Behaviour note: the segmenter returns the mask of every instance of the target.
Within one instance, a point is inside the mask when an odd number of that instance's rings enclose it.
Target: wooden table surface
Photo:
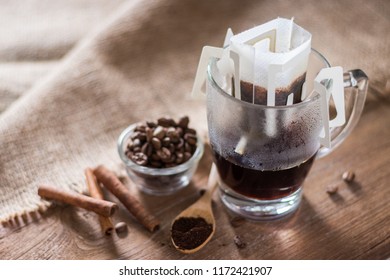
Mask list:
[[[211,162],[211,154],[208,147],[195,176],[189,187],[173,195],[162,197],[156,197],[140,194],[131,186],[132,191],[138,194],[141,200],[161,221],[162,228],[153,235],[146,231],[121,207],[118,215],[114,217],[114,221],[125,221],[129,227],[128,235],[106,237],[102,235],[96,215],[81,209],[70,207],[56,207],[44,214],[26,218],[26,222],[10,224],[0,228],[0,259],[7,259],[385,259],[390,257],[390,176],[389,172],[390,160],[390,131],[388,123],[390,116],[390,102],[370,93],[362,118],[359,124],[349,138],[335,152],[324,158],[316,161],[304,185],[304,195],[302,203],[297,212],[290,217],[281,220],[268,222],[252,222],[246,221],[237,227],[233,227],[230,222],[232,216],[226,211],[216,195],[213,207],[217,224],[215,236],[205,248],[192,255],[183,255],[173,248],[170,241],[170,223],[175,216],[199,197],[199,189],[205,186],[206,178]],[[344,170],[352,170],[357,174],[354,184],[347,184],[340,179]],[[335,183],[340,186],[337,195],[329,196],[326,192],[326,186]],[[238,249],[233,240],[235,234],[248,244],[246,248]]]
[[[0,225],[0,259],[386,259],[390,258],[390,109],[388,73],[381,76],[374,78],[369,87],[367,100],[360,122],[350,136],[337,150],[326,157],[316,161],[304,184],[304,192],[302,204],[296,213],[291,216],[281,220],[266,222],[254,222],[246,221],[238,226],[232,226],[231,221],[232,216],[225,209],[215,193],[213,207],[216,220],[216,232],[209,244],[197,253],[190,255],[183,255],[174,249],[170,241],[170,225],[174,217],[199,197],[199,189],[205,186],[208,172],[211,164],[211,154],[208,146],[190,186],[173,195],[161,197],[156,197],[142,194],[128,183],[130,189],[148,209],[154,212],[161,222],[160,230],[152,234],[140,226],[121,204],[119,212],[114,218],[114,222],[125,221],[128,225],[128,233],[124,235],[107,237],[101,233],[97,216],[93,213],[69,206],[57,206],[44,213],[27,217],[22,221]],[[342,173],[347,170],[355,171],[356,179],[352,184],[347,184],[341,180]],[[331,196],[326,193],[326,187],[331,184],[338,184],[339,190],[337,194]],[[238,249],[233,240],[237,234],[248,246]],[[114,197],[108,195],[109,200],[116,201]]]

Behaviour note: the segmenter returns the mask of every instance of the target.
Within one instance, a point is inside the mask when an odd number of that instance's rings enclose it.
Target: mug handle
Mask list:
[[[346,124],[340,129],[337,128],[331,129],[331,143],[330,148],[324,146],[319,149],[317,153],[317,158],[321,158],[327,155],[340,145],[352,131],[354,129],[358,122],[362,113],[367,93],[368,83],[368,77],[362,70],[358,69],[354,69],[344,73],[343,76],[344,89],[352,89],[353,98],[353,103],[352,110],[349,117],[346,121]]]

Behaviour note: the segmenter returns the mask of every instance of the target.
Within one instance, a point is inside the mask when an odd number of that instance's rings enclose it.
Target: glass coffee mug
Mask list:
[[[233,97],[221,86],[223,78],[217,67],[218,59],[214,58],[209,62],[207,74],[207,116],[210,142],[220,179],[220,192],[221,200],[228,209],[246,218],[257,220],[264,220],[282,217],[296,210],[301,202],[302,194],[302,185],[310,170],[315,159],[325,156],[339,145],[349,134],[357,124],[364,106],[368,83],[368,79],[362,70],[354,70],[344,73],[345,103],[346,123],[342,126],[330,130],[331,148],[326,148],[320,145],[320,136],[323,126],[321,111],[321,95],[315,91],[302,102],[286,106],[280,106],[272,107],[244,102]],[[310,84],[322,68],[331,67],[328,62],[318,51],[312,50],[309,60],[309,66],[306,75],[306,83],[307,92],[312,92]],[[236,152],[239,145],[241,152]]]

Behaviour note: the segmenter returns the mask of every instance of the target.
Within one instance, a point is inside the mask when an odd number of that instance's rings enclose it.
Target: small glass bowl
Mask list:
[[[164,168],[157,168],[142,166],[138,165],[126,156],[125,152],[129,141],[128,140],[136,126],[134,123],[124,130],[119,136],[117,144],[119,155],[124,164],[125,164],[127,173],[131,180],[138,186],[140,190],[148,194],[157,195],[166,195],[171,194],[187,186],[189,183],[196,169],[204,151],[203,143],[199,136],[197,136],[197,147],[191,158],[187,161],[174,167]]]

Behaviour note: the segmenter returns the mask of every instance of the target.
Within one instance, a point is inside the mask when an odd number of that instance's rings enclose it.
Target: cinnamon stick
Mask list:
[[[113,215],[118,207],[115,203],[94,198],[73,192],[65,191],[59,189],[54,187],[45,185],[41,185],[38,189],[38,195],[43,198],[65,203],[82,208],[88,210],[92,211],[102,216],[109,217]]]
[[[86,168],[85,171],[86,180],[88,189],[91,197],[102,200],[104,200],[104,198],[102,190],[98,184],[95,177],[91,168]],[[105,235],[111,235],[112,232],[114,228],[111,218],[100,215],[98,215],[100,225],[102,230]]]
[[[145,209],[142,205],[129,191],[120,181],[113,172],[109,170],[105,167],[101,165],[96,168],[93,172],[99,182],[100,182],[114,195],[118,198],[136,219],[147,229],[151,232],[156,231],[159,227],[159,221]]]

